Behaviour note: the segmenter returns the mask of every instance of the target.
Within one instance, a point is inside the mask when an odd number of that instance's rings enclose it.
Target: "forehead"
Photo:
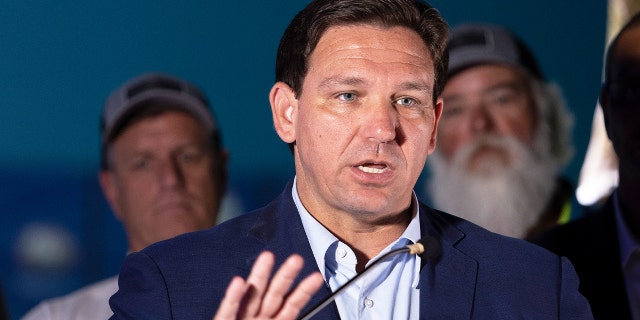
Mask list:
[[[480,64],[468,67],[453,74],[447,82],[445,89],[452,87],[451,84],[460,84],[464,85],[473,79],[483,80],[481,83],[488,86],[492,83],[507,81],[526,81],[527,78],[523,72],[511,66],[503,64],[485,63],[487,64]]]
[[[120,135],[114,139],[114,144],[132,139],[137,140],[143,139],[152,140],[162,136],[185,139],[186,138],[203,137],[208,133],[203,124],[194,117],[188,113],[179,111],[166,111],[161,113],[139,118],[123,129]]]
[[[176,124],[176,122],[183,123],[187,122],[191,124],[194,129],[200,130],[206,132],[207,130],[205,124],[196,115],[176,107],[169,105],[157,105],[153,108],[136,116],[134,115],[131,120],[129,126],[124,127],[125,132],[130,127],[132,127],[140,123],[150,123],[154,122],[165,121],[172,124]]]
[[[433,62],[430,56],[428,49],[423,40],[416,32],[408,28],[399,26],[386,27],[369,24],[359,24],[355,25],[348,25],[334,26],[327,29],[321,37],[310,57],[310,63],[319,59],[326,59],[361,58],[365,53],[367,58],[394,61],[402,60],[433,69]]]
[[[635,78],[640,80],[640,26],[628,30],[621,35],[616,45],[613,58],[609,69],[610,73],[609,78],[613,79],[626,78]]]

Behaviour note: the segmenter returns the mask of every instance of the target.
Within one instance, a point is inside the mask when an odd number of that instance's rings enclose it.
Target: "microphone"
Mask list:
[[[336,297],[358,279],[380,262],[390,257],[401,253],[405,253],[417,255],[426,260],[435,258],[440,255],[441,251],[439,240],[431,236],[418,240],[417,243],[408,245],[402,248],[393,250],[385,254],[365,268],[362,272],[348,281],[334,292],[303,315],[299,320],[308,320],[330,303],[335,300]]]

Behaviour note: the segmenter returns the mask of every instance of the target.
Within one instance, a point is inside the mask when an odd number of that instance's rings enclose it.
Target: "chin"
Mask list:
[[[360,202],[351,206],[350,211],[354,212],[358,212],[362,214],[367,215],[374,216],[378,214],[384,214],[391,213],[403,210],[410,205],[411,198],[409,198],[409,202],[403,206],[402,203],[398,202],[401,198],[399,197],[394,197],[378,196],[376,197],[368,197],[362,199],[367,199],[366,201]]]

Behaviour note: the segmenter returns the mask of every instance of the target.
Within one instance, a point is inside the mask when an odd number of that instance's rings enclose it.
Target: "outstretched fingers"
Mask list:
[[[228,287],[216,314],[213,320],[248,319],[295,319],[303,308],[322,285],[324,280],[319,272],[315,272],[304,279],[290,292],[291,287],[302,269],[304,262],[301,256],[294,254],[287,259],[271,278],[271,272],[275,264],[275,258],[272,253],[265,251],[258,256],[246,281],[239,277],[234,277]]]
[[[291,293],[287,298],[277,315],[276,319],[296,319],[304,306],[308,303],[311,298],[320,288],[323,284],[324,280],[320,272],[315,272],[304,279]]]
[[[293,283],[304,265],[304,261],[301,256],[294,254],[289,257],[282,265],[274,275],[265,294],[260,311],[260,315],[267,316],[272,316],[276,314],[281,310],[287,296]]]
[[[248,286],[245,282],[241,277],[234,277],[230,283],[226,291],[223,299],[220,304],[216,314],[214,317],[214,320],[233,320],[237,319],[245,293],[247,292]]]
[[[262,304],[263,297],[269,285],[271,272],[275,263],[275,257],[271,252],[265,251],[258,256],[246,281],[248,287],[244,297],[246,304],[243,311],[241,309],[239,314],[241,318],[252,317],[257,315]]]

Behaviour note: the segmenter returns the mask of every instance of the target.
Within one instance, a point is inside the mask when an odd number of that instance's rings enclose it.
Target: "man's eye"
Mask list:
[[[466,108],[461,105],[457,104],[452,104],[450,105],[446,105],[442,112],[442,116],[445,118],[458,116],[462,114]]]
[[[404,97],[397,100],[396,101],[398,104],[409,107],[413,106],[417,104],[417,102],[415,99],[406,97]]]
[[[513,99],[513,96],[509,95],[499,95],[495,97],[494,96],[493,102],[494,104],[503,105],[510,103]]]
[[[490,105],[503,107],[506,106],[518,105],[518,99],[523,96],[519,90],[509,89],[503,90],[498,90],[487,96],[487,101]]]
[[[353,93],[342,93],[338,95],[338,97],[339,99],[345,101],[353,101],[356,99],[356,95]]]
[[[194,152],[184,152],[186,153],[181,153],[179,156],[179,160],[184,163],[191,163],[197,161],[200,157],[200,153]]]
[[[143,170],[149,168],[150,164],[150,161],[147,159],[140,159],[133,162],[133,168],[137,170]]]

